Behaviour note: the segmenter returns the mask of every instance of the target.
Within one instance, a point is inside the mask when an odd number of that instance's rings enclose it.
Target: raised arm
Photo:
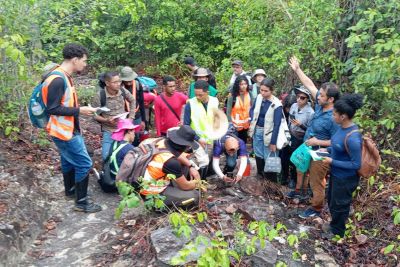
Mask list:
[[[289,64],[300,80],[303,85],[310,90],[311,94],[315,101],[316,99],[316,97],[318,89],[317,88],[310,78],[306,75],[300,67],[299,61],[298,60],[296,56],[292,56],[289,61]]]

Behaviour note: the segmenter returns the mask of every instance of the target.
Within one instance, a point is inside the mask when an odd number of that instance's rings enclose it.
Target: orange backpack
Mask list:
[[[362,138],[362,144],[361,167],[357,172],[360,177],[368,178],[373,175],[377,172],[381,163],[381,158],[379,152],[375,143],[371,138],[364,136]],[[355,132],[360,132],[357,128],[356,130],[353,130],[346,135],[344,142],[347,153],[349,153],[347,144],[347,140],[350,135]]]

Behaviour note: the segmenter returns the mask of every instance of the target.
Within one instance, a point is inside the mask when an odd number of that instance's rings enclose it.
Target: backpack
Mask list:
[[[155,155],[170,151],[165,148],[160,149],[155,146],[160,141],[166,139],[163,137],[153,140],[148,143],[142,143],[137,147],[127,153],[119,169],[116,179],[118,181],[124,181],[129,183],[137,187],[139,184],[139,177],[143,177],[145,173],[147,167]]]
[[[103,191],[107,193],[117,192],[117,189],[115,183],[115,178],[119,168],[117,162],[116,157],[118,153],[122,148],[128,144],[129,143],[122,143],[115,141],[112,146],[111,145],[110,151],[107,157],[103,163],[103,167],[101,172],[100,173],[100,178],[98,181]],[[112,170],[112,164],[114,168]]]
[[[147,92],[151,92],[154,89],[158,87],[158,86],[154,79],[144,76],[140,76],[142,77],[138,77],[137,79],[142,86],[143,87],[143,91]]]
[[[42,91],[44,83],[47,78],[52,75],[56,75],[61,77],[64,81],[64,88],[67,88],[67,83],[65,75],[61,72],[57,71],[52,71],[48,73],[34,89],[29,99],[28,108],[28,114],[31,122],[34,127],[39,128],[46,128],[48,122],[50,117],[46,111],[46,106],[43,100],[43,96]]]
[[[377,148],[375,143],[371,138],[363,136],[362,139],[362,145],[361,166],[360,168],[357,172],[359,176],[366,178],[368,178],[373,175],[377,172],[381,163],[381,158],[379,154],[379,150]],[[347,140],[348,138],[352,133],[359,132],[358,128],[357,130],[353,130],[346,135],[344,142],[347,153],[349,153],[347,144]]]

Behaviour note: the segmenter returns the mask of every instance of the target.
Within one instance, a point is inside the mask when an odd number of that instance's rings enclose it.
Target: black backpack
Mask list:
[[[126,145],[128,144],[127,142],[123,143],[115,141],[114,141],[110,149],[109,153],[107,157],[103,163],[103,167],[101,172],[100,173],[100,178],[98,181],[100,185],[100,186],[104,192],[109,193],[117,192],[117,189],[115,183],[115,178],[117,173],[119,169],[119,166],[117,165],[116,156],[121,149]],[[114,168],[112,168],[112,165],[114,165]]]

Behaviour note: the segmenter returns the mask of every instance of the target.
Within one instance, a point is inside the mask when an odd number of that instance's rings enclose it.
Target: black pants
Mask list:
[[[330,224],[332,233],[339,236],[343,237],[345,232],[345,223],[348,218],[351,204],[352,200],[352,194],[358,186],[359,182],[359,177],[355,176],[343,178],[338,178],[332,175],[330,176],[329,183],[328,196],[327,196],[329,208],[331,214],[332,220]]]
[[[248,129],[244,130],[242,130],[237,132],[237,136],[246,143],[247,143],[248,133]]]
[[[291,138],[290,152],[289,153],[287,163],[288,161],[288,171],[290,174],[290,179],[295,180],[293,181],[297,182],[297,171],[295,166],[290,160],[290,158],[293,152],[303,143],[303,139],[298,139],[292,135]]]

